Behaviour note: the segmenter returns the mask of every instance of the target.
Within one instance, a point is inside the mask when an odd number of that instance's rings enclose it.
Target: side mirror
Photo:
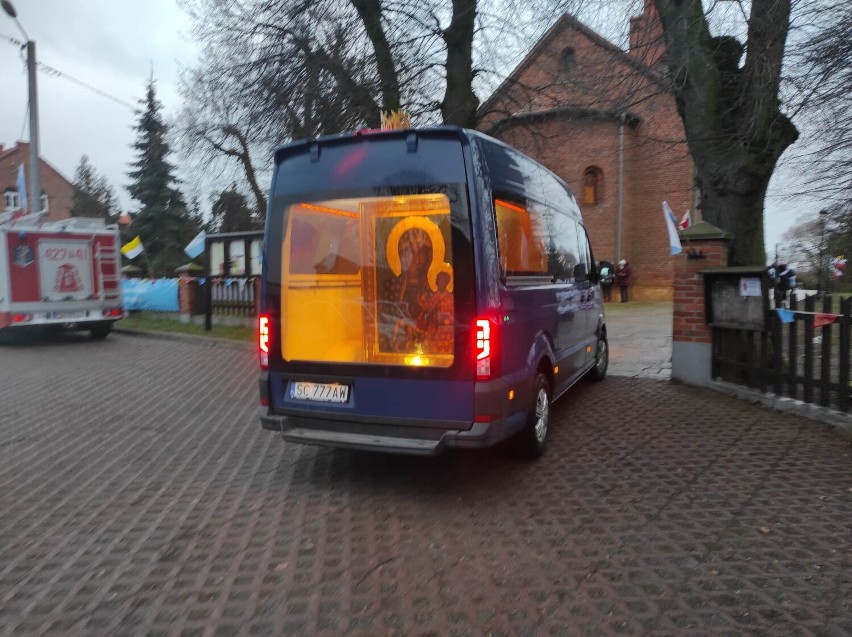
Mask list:
[[[589,275],[588,271],[587,264],[583,263],[580,263],[574,266],[574,281],[580,283],[585,282],[589,279]]]

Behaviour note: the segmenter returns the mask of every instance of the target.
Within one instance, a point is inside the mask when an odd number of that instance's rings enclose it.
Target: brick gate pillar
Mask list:
[[[728,267],[729,252],[732,235],[706,222],[699,222],[680,233],[684,251],[674,259],[673,333],[672,340],[672,380],[697,385],[708,385],[712,379],[712,328],[707,324],[705,309],[705,286],[702,271],[711,267]]]
[[[195,288],[197,281],[192,277],[185,274],[181,274],[178,281],[179,291],[179,307],[180,321],[183,323],[191,323],[191,318],[195,313]]]

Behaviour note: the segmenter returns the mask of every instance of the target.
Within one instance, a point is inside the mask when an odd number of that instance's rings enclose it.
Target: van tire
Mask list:
[[[526,425],[513,439],[514,452],[521,457],[533,459],[540,457],[545,451],[548,439],[550,420],[552,393],[549,379],[540,371],[536,376],[534,381],[532,398]]]
[[[605,332],[601,331],[598,341],[595,357],[595,362],[588,375],[592,381],[599,382],[605,379],[607,374],[609,361],[609,351],[607,338]]]

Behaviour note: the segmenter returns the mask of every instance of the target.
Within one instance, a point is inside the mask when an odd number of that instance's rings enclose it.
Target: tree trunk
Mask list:
[[[380,0],[351,0],[362,21],[373,48],[382,92],[382,107],[385,112],[400,109],[400,92],[397,73],[394,64],[393,56],[382,25]]]
[[[442,35],[447,47],[446,74],[446,90],[441,109],[444,123],[473,128],[476,123],[476,112],[479,102],[472,88],[473,73],[472,64],[472,50],[476,13],[476,0],[453,0],[453,15],[451,23]]]
[[[227,156],[234,157],[241,165],[255,200],[255,204],[258,216],[265,219],[267,205],[267,201],[258,183],[255,171],[251,162],[247,140],[237,127],[232,125],[225,125],[220,128],[225,136],[235,139],[240,149],[230,148],[208,136],[203,136],[211,146],[219,152]]]
[[[289,32],[294,41],[304,53],[305,57],[310,63],[315,64],[329,72],[336,80],[342,93],[348,94],[352,103],[360,114],[367,126],[371,128],[378,128],[381,122],[379,108],[374,99],[369,86],[361,85],[344,66],[339,60],[330,55],[321,47],[313,49],[309,38]]]
[[[672,89],[685,130],[690,152],[695,165],[697,185],[701,192],[701,212],[705,220],[735,235],[731,261],[734,265],[763,265],[766,261],[763,233],[764,200],[768,184],[780,156],[798,137],[797,129],[780,110],[778,95],[784,48],[789,27],[790,0],[753,0],[749,21],[747,57],[743,65],[738,64],[744,47],[731,38],[715,38],[711,36],[701,0],[654,0],[662,21],[667,48],[667,59],[673,82]]]

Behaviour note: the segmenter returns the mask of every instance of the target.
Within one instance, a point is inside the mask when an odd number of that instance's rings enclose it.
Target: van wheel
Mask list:
[[[515,452],[522,457],[529,458],[538,458],[544,453],[548,439],[551,404],[551,390],[549,381],[543,373],[537,373],[534,383],[533,399],[529,411],[527,423],[523,430],[513,439]]]
[[[604,380],[607,374],[609,358],[608,342],[605,333],[601,332],[598,342],[594,365],[589,372],[589,377],[594,381],[598,382]]]
[[[112,329],[112,323],[108,323],[104,324],[100,324],[93,327],[89,330],[93,339],[100,340],[105,339],[110,333]]]

